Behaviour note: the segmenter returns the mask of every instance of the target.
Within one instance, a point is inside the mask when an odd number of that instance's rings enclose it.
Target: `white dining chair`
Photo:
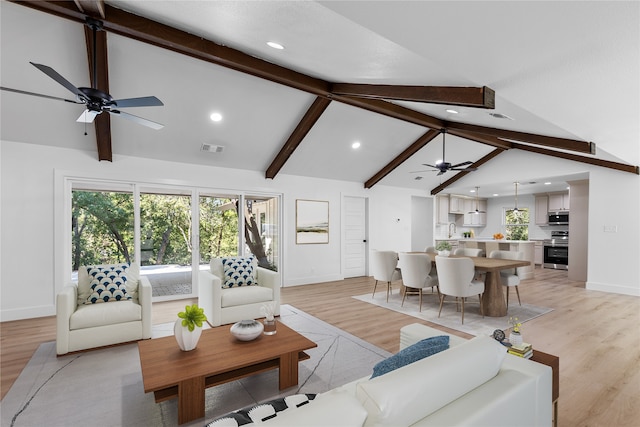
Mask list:
[[[394,251],[385,251],[371,250],[371,260],[372,274],[375,280],[372,298],[375,296],[375,292],[377,287],[378,281],[386,282],[387,286],[387,294],[386,298],[388,303],[389,295],[392,291],[392,282],[402,279],[402,275],[400,271],[397,267],[398,261],[398,254]]]
[[[484,257],[486,252],[482,249],[478,248],[458,248],[454,250],[454,255],[457,255],[471,257]]]
[[[432,260],[428,253],[411,253],[401,252],[399,255],[399,264],[402,274],[402,282],[406,289],[403,295],[401,307],[403,305],[407,294],[416,293],[419,295],[419,312],[422,307],[423,294],[422,290],[429,287],[438,289],[438,281],[437,277],[430,274],[432,270]]]
[[[483,281],[474,280],[475,270],[474,262],[470,258],[464,257],[457,258],[436,256],[436,268],[438,272],[438,282],[440,294],[440,304],[438,318],[440,315],[446,295],[456,297],[456,307],[458,307],[458,298],[461,302],[462,310],[462,324],[464,324],[465,300],[469,296],[479,295],[480,311],[484,318],[482,298],[485,286]]]
[[[520,284],[520,277],[524,271],[524,267],[517,268],[513,268],[500,271],[500,278],[502,283],[506,288],[506,305],[508,310],[510,288],[514,287],[517,294],[519,305],[522,305],[519,293],[518,285]],[[489,254],[489,258],[507,259],[514,260],[524,260],[524,252],[520,251],[514,251],[494,250]]]

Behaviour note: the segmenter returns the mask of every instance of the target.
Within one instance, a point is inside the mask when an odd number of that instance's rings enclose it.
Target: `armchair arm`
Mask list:
[[[138,300],[141,307],[142,323],[142,338],[145,339],[151,338],[152,322],[152,287],[147,276],[140,276],[138,286]]]
[[[77,283],[70,283],[59,292],[56,297],[56,346],[57,354],[61,355],[68,352],[69,344],[70,318],[75,311],[77,306]]]
[[[198,295],[198,303],[199,307],[204,309],[204,313],[207,317],[209,323],[214,326],[220,326],[222,321],[221,314],[221,296],[222,286],[221,279],[217,276],[211,273],[210,270],[202,270],[199,272]]]
[[[266,269],[262,267],[258,267],[256,273],[256,278],[258,285],[271,288],[273,292],[273,298],[275,309],[274,315],[280,315],[280,274],[272,270]]]

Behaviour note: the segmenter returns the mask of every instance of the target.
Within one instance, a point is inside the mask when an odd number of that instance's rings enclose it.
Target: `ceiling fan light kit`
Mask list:
[[[439,171],[437,175],[441,175],[448,171],[475,171],[477,168],[463,167],[464,166],[470,165],[474,162],[467,161],[453,165],[445,160],[445,141],[446,129],[442,128],[440,131],[443,136],[442,143],[443,149],[442,160],[435,163],[435,165],[423,164],[425,166],[431,167]]]
[[[92,71],[92,87],[77,87],[52,68],[46,65],[29,62],[35,67],[75,95],[75,100],[59,98],[41,94],[2,87],[3,90],[29,95],[58,100],[66,102],[85,105],[86,109],[76,121],[82,123],[93,123],[96,116],[104,112],[120,116],[134,122],[157,130],[163,128],[162,124],[118,110],[121,108],[159,106],[164,106],[161,100],[152,96],[114,100],[110,94],[96,88],[97,84],[97,41],[96,32],[103,30],[102,22],[91,18],[86,18],[86,25],[93,30]]]

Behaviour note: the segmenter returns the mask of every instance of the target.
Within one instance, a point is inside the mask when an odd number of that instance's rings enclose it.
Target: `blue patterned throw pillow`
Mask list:
[[[372,378],[385,374],[401,367],[415,362],[449,348],[449,336],[437,336],[424,339],[404,349],[392,356],[380,362],[374,366],[373,371]]]
[[[206,427],[232,427],[247,426],[261,424],[267,420],[275,418],[283,413],[308,404],[315,399],[316,394],[296,394],[276,399],[251,407],[242,409],[222,416],[209,423]]]
[[[126,292],[127,270],[130,264],[124,263],[110,266],[94,266],[86,267],[88,275],[91,281],[90,285],[91,293],[84,304],[91,304],[107,302],[122,301],[131,300],[131,296]]]
[[[255,277],[255,258],[253,255],[248,257],[238,257],[222,258],[222,261],[224,273],[224,281],[222,285],[223,288],[228,288],[245,286],[249,286],[257,284]]]

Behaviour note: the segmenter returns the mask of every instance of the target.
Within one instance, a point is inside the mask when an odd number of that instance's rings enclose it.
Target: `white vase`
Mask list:
[[[521,346],[523,343],[523,339],[521,333],[512,331],[510,334],[509,338],[509,342],[514,346]]]
[[[186,351],[190,351],[196,348],[198,342],[202,331],[202,327],[195,327],[193,331],[189,331],[188,327],[182,325],[182,319],[177,319],[174,325],[174,335],[179,346],[181,350]]]
[[[236,338],[241,341],[250,341],[256,338],[261,335],[264,329],[264,324],[255,320],[249,319],[240,321],[232,325],[230,329],[231,334]]]
[[[448,250],[440,250],[442,251],[438,251],[438,255],[440,256],[447,257],[450,255],[450,251]]]

